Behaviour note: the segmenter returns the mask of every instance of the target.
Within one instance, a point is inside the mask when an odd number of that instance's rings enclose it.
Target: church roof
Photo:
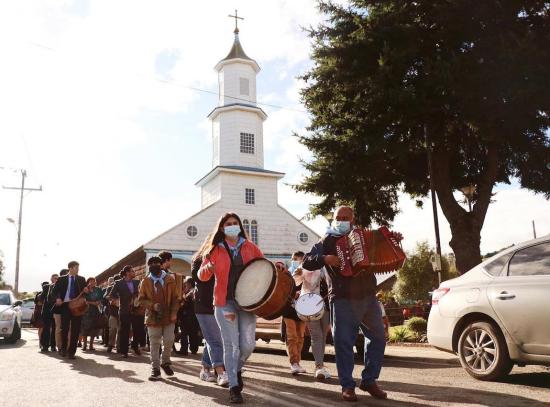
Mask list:
[[[232,109],[236,108],[240,108],[241,110],[254,111],[260,115],[263,120],[267,119],[267,114],[259,107],[252,104],[246,103],[237,102],[215,107],[207,116],[209,119],[214,120],[218,113]]]
[[[195,185],[200,185],[202,184],[217,172],[225,170],[234,171],[239,171],[255,173],[259,175],[271,176],[281,178],[285,175],[284,173],[268,170],[261,168],[250,167],[229,165],[230,166],[217,166],[215,167],[198,181],[197,181]]]
[[[224,65],[230,61],[235,60],[240,60],[251,65],[257,73],[260,69],[260,68],[257,62],[253,59],[247,56],[240,42],[239,37],[238,28],[235,32],[234,41],[231,49],[225,58],[221,60],[216,64],[215,69],[218,70]]]

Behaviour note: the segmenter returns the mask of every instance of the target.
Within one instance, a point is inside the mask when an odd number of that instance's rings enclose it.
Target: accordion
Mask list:
[[[391,232],[387,227],[383,226],[376,230],[372,230],[359,227],[353,228],[348,235],[343,236],[337,240],[336,245],[337,255],[340,261],[340,273],[342,276],[351,277],[364,270],[368,272],[379,273],[385,273],[397,270],[403,266],[406,256],[401,246],[402,235],[396,232]]]

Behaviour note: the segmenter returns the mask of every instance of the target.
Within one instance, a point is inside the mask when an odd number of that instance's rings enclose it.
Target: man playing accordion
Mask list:
[[[342,390],[342,398],[346,401],[357,401],[355,390],[356,383],[353,378],[354,358],[353,348],[355,344],[359,327],[365,336],[364,359],[364,367],[361,377],[360,389],[366,391],[376,398],[387,399],[387,393],[381,390],[376,383],[381,370],[385,347],[385,335],[381,312],[376,297],[376,278],[374,273],[363,271],[355,276],[343,276],[340,271],[340,261],[337,255],[336,243],[339,238],[349,233],[354,223],[354,212],[351,207],[341,206],[335,210],[333,224],[321,241],[315,245],[305,257],[303,263],[304,269],[315,270],[325,267],[330,276],[329,293],[332,330],[336,355],[336,362],[339,379]]]

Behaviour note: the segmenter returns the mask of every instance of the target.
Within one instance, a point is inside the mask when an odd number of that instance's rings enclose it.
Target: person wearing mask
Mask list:
[[[255,258],[264,257],[261,251],[254,243],[247,239],[242,223],[238,215],[234,213],[225,213],[219,220],[214,229],[210,240],[201,254],[203,261],[198,273],[200,281],[207,281],[215,276],[214,293],[214,307],[215,317],[221,332],[224,352],[224,364],[228,375],[230,396],[229,401],[233,403],[243,403],[242,392],[243,385],[242,376],[242,369],[247,359],[253,352],[255,345],[256,315],[239,308],[235,300],[235,286],[239,275],[247,262]]]
[[[121,278],[115,282],[113,288],[108,295],[111,300],[117,300],[119,305],[119,323],[118,327],[119,345],[117,348],[118,353],[122,354],[123,358],[128,358],[130,330],[134,332],[139,332],[139,327],[136,328],[135,319],[131,317],[134,306],[134,299],[138,297],[139,282],[134,279],[135,273],[130,265],[125,265],[119,274]],[[133,336],[132,343],[132,348],[137,356],[141,353],[135,336]]]
[[[100,307],[103,296],[103,292],[96,284],[96,280],[93,276],[86,280],[89,291],[85,296],[88,307],[87,312],[82,316],[81,330],[82,350],[86,352],[88,344],[87,339],[90,338],[89,345],[89,350],[94,352],[94,339],[98,331],[97,327],[100,316]]]
[[[68,274],[59,278],[54,286],[53,293],[56,300],[56,305],[62,307],[61,312],[62,340],[61,338],[61,355],[70,359],[75,359],[77,343],[79,336],[82,316],[73,316],[69,308],[68,303],[79,296],[82,292],[86,293],[90,292],[86,286],[86,281],[84,277],[78,275],[79,269],[79,263],[75,261],[68,262]],[[70,344],[69,341],[69,328],[70,330]]]
[[[165,250],[158,253],[157,255],[161,260],[161,269],[167,273],[173,276],[176,282],[176,290],[177,296],[180,302],[180,308],[179,312],[181,312],[182,297],[183,283],[183,275],[175,273],[171,270],[171,262],[173,257],[171,253]],[[176,323],[174,333],[177,337],[178,331],[179,325],[180,324]],[[174,344],[172,349],[173,353],[180,354],[177,352]]]
[[[171,362],[170,358],[174,339],[174,328],[177,317],[177,313],[179,306],[179,299],[176,292],[176,283],[174,277],[161,269],[161,259],[156,256],[152,256],[148,261],[149,272],[139,285],[139,292],[138,299],[139,305],[145,307],[145,323],[147,327],[150,343],[150,352],[152,369],[149,380],[154,381],[160,380],[160,368],[162,368],[166,375],[172,376],[175,374],[171,368]],[[163,346],[162,357],[162,364],[160,358],[160,350],[161,342]]]
[[[341,206],[336,209],[334,216],[333,226],[323,238],[304,258],[303,267],[308,270],[318,270],[325,266],[330,278],[329,295],[330,301],[331,319],[338,375],[342,391],[342,398],[346,401],[357,401],[355,390],[356,383],[353,378],[354,360],[353,348],[360,327],[365,337],[364,367],[359,388],[369,393],[374,397],[380,399],[387,399],[387,393],[380,389],[376,382],[381,371],[386,341],[382,319],[381,311],[376,298],[376,278],[374,274],[363,272],[353,277],[343,276],[340,272],[340,262],[336,250],[336,241],[341,237],[349,233],[354,222],[354,212],[352,208],[347,206]]]
[[[294,307],[293,306],[287,308],[283,314],[283,322],[285,327],[285,331],[287,354],[289,358],[290,368],[291,374],[296,375],[307,372],[300,364],[302,348],[303,347],[306,323],[299,318]],[[278,262],[274,265],[281,271],[288,272],[292,275],[297,269],[303,258],[304,254],[303,252],[296,252],[292,255],[290,268],[287,271],[284,262]],[[300,296],[301,285],[296,285],[293,295],[296,300]]]
[[[43,352],[41,340],[44,324],[42,315],[42,311],[44,306],[43,293],[47,288],[49,284],[46,281],[41,283],[41,291],[36,292],[34,300],[34,308],[30,323],[33,327],[37,329],[40,351]]]
[[[303,269],[301,265],[296,268],[293,275],[296,285],[302,285],[301,294],[308,293],[314,293],[320,295],[324,300],[325,311],[321,319],[307,322],[307,326],[309,330],[311,338],[311,347],[315,362],[315,378],[319,381],[327,381],[331,376],[324,364],[324,360],[327,334],[330,326],[330,316],[328,300],[328,287],[327,283],[328,277],[324,268],[311,271]]]
[[[181,346],[180,350],[177,354],[188,355],[188,350],[190,350],[192,354],[196,354],[198,352],[199,344],[199,327],[194,308],[194,293],[195,295],[193,280],[191,277],[185,279],[183,287],[181,305],[178,312],[178,319],[180,327],[181,336],[180,340]]]
[[[211,237],[209,234],[193,258],[191,270],[192,277],[195,284],[195,314],[205,341],[205,346],[203,351],[202,366],[199,376],[202,381],[215,381],[220,386],[227,387],[229,382],[224,366],[223,357],[223,346],[221,334],[214,315],[213,296],[215,279],[211,279],[205,282],[198,279],[198,272],[202,263],[201,253],[208,244]],[[210,371],[213,367],[215,374]]]

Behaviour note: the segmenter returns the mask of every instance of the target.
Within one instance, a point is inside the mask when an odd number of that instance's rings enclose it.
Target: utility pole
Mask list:
[[[535,239],[537,238],[535,225],[535,221],[533,220],[532,220],[533,236],[534,240]]]
[[[440,286],[442,280],[441,273],[442,268],[441,265],[441,249],[440,240],[438,219],[436,197],[435,189],[433,179],[432,154],[432,149],[431,142],[428,135],[427,127],[428,126],[424,125],[424,133],[426,145],[428,161],[428,166],[430,186],[432,205],[434,222],[436,245],[436,254],[433,265],[434,269],[438,275],[438,282]]]
[[[18,289],[19,281],[20,257],[20,247],[22,227],[23,201],[24,195],[24,191],[42,191],[42,186],[39,188],[25,188],[25,179],[27,175],[25,168],[20,170],[22,179],[20,187],[9,187],[3,186],[4,189],[20,190],[20,195],[19,212],[17,232],[16,264],[14,290],[17,295],[19,293]]]

